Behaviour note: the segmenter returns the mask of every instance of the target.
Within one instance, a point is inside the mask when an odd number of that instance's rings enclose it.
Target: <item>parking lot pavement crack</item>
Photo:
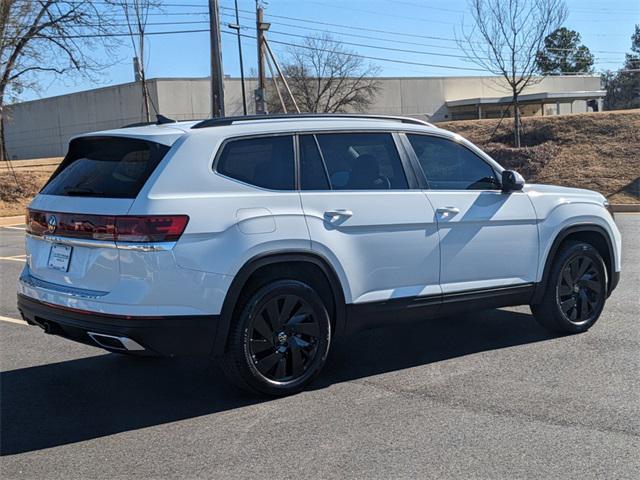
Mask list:
[[[482,406],[476,403],[455,401],[442,395],[430,394],[423,391],[408,390],[392,387],[368,380],[357,380],[352,382],[359,385],[372,388],[394,394],[401,397],[409,399],[421,398],[445,407],[455,409],[460,409],[470,413],[491,415],[503,417],[507,417],[531,423],[539,423],[554,426],[589,430],[606,434],[618,435],[635,439],[640,439],[640,434],[633,431],[590,424],[572,422],[564,421],[533,413],[524,413],[520,411],[508,410],[499,410],[493,407],[486,405]],[[634,425],[631,420],[628,425]]]

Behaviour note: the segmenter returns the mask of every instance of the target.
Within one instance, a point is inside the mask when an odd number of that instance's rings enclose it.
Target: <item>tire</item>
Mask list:
[[[324,365],[329,351],[331,335],[331,323],[327,309],[323,301],[313,288],[300,280],[276,280],[257,290],[239,309],[240,314],[233,318],[226,351],[222,358],[221,366],[227,378],[235,385],[250,392],[275,396],[289,395],[301,391],[318,375]]]
[[[597,250],[589,243],[577,241],[570,241],[563,244],[553,260],[552,265],[541,302],[531,306],[534,317],[544,327],[554,332],[565,334],[581,333],[587,331],[598,319],[604,307],[607,289],[607,280],[605,264]]]

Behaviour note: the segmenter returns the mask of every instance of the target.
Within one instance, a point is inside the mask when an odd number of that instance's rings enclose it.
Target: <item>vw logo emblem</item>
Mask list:
[[[48,232],[50,233],[54,233],[57,227],[57,221],[56,217],[52,215],[52,216],[49,217],[48,222]]]

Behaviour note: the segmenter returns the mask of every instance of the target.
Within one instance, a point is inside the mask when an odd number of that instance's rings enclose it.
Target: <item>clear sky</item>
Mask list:
[[[381,60],[369,60],[381,68],[381,76],[425,76],[480,75],[475,65],[455,56],[461,54],[454,39],[462,24],[469,25],[471,21],[467,0],[268,0],[265,4],[265,20],[272,23],[268,37],[277,56],[284,58],[288,47],[274,42],[300,43],[305,35],[327,31],[337,40],[358,44],[346,46],[360,55],[429,65],[400,64]],[[596,57],[595,71],[620,68],[624,60],[624,53],[630,50],[630,37],[636,23],[640,23],[640,0],[567,0],[569,16],[565,26],[581,33],[583,42]],[[149,51],[147,77],[203,77],[209,74],[209,41],[207,32],[148,36]],[[43,77],[43,89],[40,93],[25,92],[21,99],[27,100],[133,81],[132,53],[130,43],[125,37],[115,57],[110,59],[112,64],[97,81]],[[152,15],[147,28],[149,32],[207,29],[207,0],[164,0],[164,12]],[[222,34],[224,72],[233,76],[240,76],[236,35]],[[255,36],[255,0],[238,0],[243,35]],[[253,38],[243,38],[245,74],[256,70],[256,44]],[[233,16],[233,0],[220,0],[223,30],[231,32],[225,24],[236,21]],[[401,52],[384,48],[412,50],[412,52]]]

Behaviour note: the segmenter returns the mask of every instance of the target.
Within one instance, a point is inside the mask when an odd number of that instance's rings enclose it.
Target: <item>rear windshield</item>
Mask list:
[[[73,140],[70,145],[68,154],[40,193],[50,195],[104,197],[113,198],[135,198],[151,174],[168,151],[170,147],[153,142],[144,140],[119,137],[84,137]]]

